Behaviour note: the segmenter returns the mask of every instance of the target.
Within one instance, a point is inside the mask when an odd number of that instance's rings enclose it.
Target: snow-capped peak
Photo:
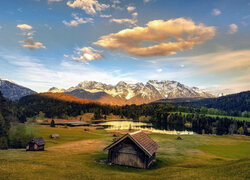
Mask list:
[[[164,81],[150,80],[145,84],[140,82],[135,84],[127,83],[123,81],[118,82],[116,85],[112,85],[94,81],[84,81],[80,83],[75,87],[70,88],[65,92],[70,92],[76,89],[82,89],[89,92],[93,93],[100,92],[104,92],[113,97],[117,97],[126,101],[129,101],[133,99],[142,99],[142,101],[152,101],[160,99],[170,98],[203,97],[212,97],[212,95],[205,92],[198,88],[194,87],[189,87],[180,83],[176,81],[162,80]],[[54,91],[59,91],[61,90],[56,88]]]

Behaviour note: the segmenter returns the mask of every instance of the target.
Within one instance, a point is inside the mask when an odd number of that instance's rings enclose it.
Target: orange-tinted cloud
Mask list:
[[[80,49],[79,48],[77,53],[78,57],[72,57],[72,59],[78,62],[83,62],[88,64],[88,61],[91,61],[100,59],[104,57],[104,56],[99,53],[103,52],[101,51],[96,50],[91,47],[84,47]]]
[[[27,48],[31,50],[43,48],[47,48],[40,42],[34,42],[33,38],[31,37],[29,37],[23,41],[20,42],[24,44],[22,46]]]
[[[165,56],[173,54],[176,54],[176,52],[188,49],[192,49],[195,44],[200,44],[209,39],[212,39],[215,35],[215,27],[211,26],[206,26],[203,24],[196,24],[190,19],[180,18],[175,19],[171,19],[167,21],[159,20],[149,21],[146,27],[136,27],[132,29],[125,29],[117,33],[113,33],[102,37],[96,42],[93,44],[112,50],[121,50],[135,56],[145,57],[156,56]],[[149,46],[145,47],[145,43],[149,43],[147,42],[151,43]]]

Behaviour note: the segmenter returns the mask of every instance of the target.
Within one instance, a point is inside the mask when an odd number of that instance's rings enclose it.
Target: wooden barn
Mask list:
[[[46,144],[43,138],[41,137],[37,138],[34,138],[28,143],[26,147],[26,151],[43,151],[44,149],[45,144]]]
[[[105,148],[104,150],[108,150],[108,163],[113,164],[122,165],[140,168],[147,168],[152,164],[155,159],[155,155],[156,151],[159,147],[156,142],[152,140],[149,136],[142,131],[138,131],[133,133],[129,133],[123,136]]]

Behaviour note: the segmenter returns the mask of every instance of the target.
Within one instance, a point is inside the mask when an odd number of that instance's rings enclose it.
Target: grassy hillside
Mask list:
[[[153,134],[149,135],[161,146],[157,153],[157,161],[151,168],[147,170],[131,168],[119,166],[109,166],[101,162],[107,158],[107,152],[102,151],[105,146],[112,142],[112,133],[109,133],[104,130],[92,130],[88,132],[83,131],[82,128],[55,128],[36,126],[35,131],[38,136],[44,137],[47,143],[45,152],[27,152],[23,149],[13,150],[4,150],[0,151],[0,175],[1,179],[35,179],[65,179],[153,179],[245,179],[249,178],[250,162],[250,137],[242,136],[226,136],[204,135],[183,136],[183,140],[176,140],[176,136]],[[60,133],[60,138],[52,141],[48,136],[53,133]]]

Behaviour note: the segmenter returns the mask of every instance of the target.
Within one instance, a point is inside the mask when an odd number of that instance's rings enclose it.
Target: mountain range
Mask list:
[[[115,105],[136,104],[140,104],[153,102],[158,100],[171,99],[191,99],[210,98],[214,96],[196,87],[189,87],[176,81],[171,81],[167,80],[161,81],[154,80],[150,80],[145,83],[140,83],[132,84],[121,81],[115,85],[112,85],[94,81],[86,81],[80,82],[77,86],[66,89],[61,89],[54,87],[50,88],[48,92],[53,93],[62,93],[71,95],[82,99],[86,99],[95,101],[107,104]],[[30,89],[17,84],[15,82],[5,79],[0,79],[0,90],[5,98],[13,100],[20,99],[21,97],[36,93],[36,92]]]
[[[17,84],[15,82],[5,79],[1,79],[0,77],[0,90],[5,98],[11,99],[12,100],[16,100],[21,98],[21,97],[36,93],[36,92],[30,89]]]
[[[116,105],[135,104],[140,104],[153,102],[157,100],[164,99],[189,98],[210,98],[215,96],[206,92],[196,87],[189,87],[180,83],[176,81],[170,81],[166,80],[162,81],[153,80],[149,80],[146,84],[142,83],[131,84],[121,81],[115,85],[111,85],[99,82],[93,81],[84,81],[80,83],[76,86],[68,89],[59,89],[54,87],[49,90],[49,92],[56,93],[63,93],[72,95],[80,98],[93,100],[108,104]]]

